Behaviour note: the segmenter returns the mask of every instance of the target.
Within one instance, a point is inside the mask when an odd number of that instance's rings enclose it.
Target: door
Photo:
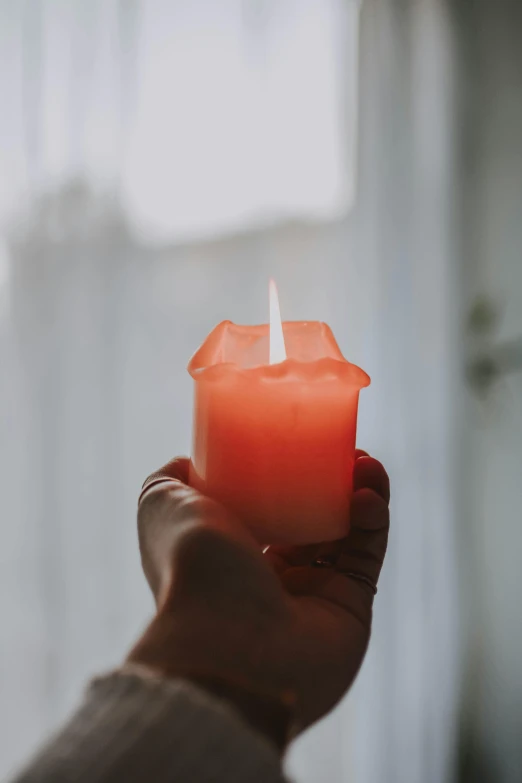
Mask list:
[[[461,92],[463,198],[462,203],[463,294],[467,318],[464,326],[467,385],[463,409],[464,435],[461,451],[461,502],[462,592],[467,608],[467,645],[465,657],[462,762],[463,780],[514,783],[522,779],[522,5],[504,0],[461,4],[459,29],[463,61]]]

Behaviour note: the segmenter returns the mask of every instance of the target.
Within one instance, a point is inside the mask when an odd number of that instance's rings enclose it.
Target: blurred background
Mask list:
[[[88,676],[118,664],[153,612],[140,567],[135,530],[135,505],[142,479],[172,456],[190,451],[192,387],[185,364],[217,321],[267,322],[267,278],[276,277],[284,319],[323,319],[331,325],[345,355],[368,371],[373,385],[362,394],[358,444],[385,462],[392,480],[393,534],[376,605],[375,628],[367,660],[353,690],[335,712],[297,741],[287,763],[297,783],[387,783],[518,782],[522,780],[522,503],[522,4],[515,0],[41,0],[0,0],[0,484],[0,776],[6,775],[61,721],[77,701]]]

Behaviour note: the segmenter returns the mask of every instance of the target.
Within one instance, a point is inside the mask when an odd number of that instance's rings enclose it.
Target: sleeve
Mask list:
[[[285,783],[277,750],[270,742],[250,728],[231,707],[188,682],[141,676],[135,673],[117,672],[93,681],[80,708],[54,738],[11,783],[129,783],[145,781],[152,783],[271,783]]]

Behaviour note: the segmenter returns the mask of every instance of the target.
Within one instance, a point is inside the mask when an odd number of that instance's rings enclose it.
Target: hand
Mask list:
[[[157,615],[127,660],[145,665],[165,676],[230,683],[232,693],[240,689],[256,703],[256,694],[271,698],[293,696],[291,733],[299,732],[329,711],[350,687],[362,662],[369,641],[374,593],[386,550],[389,521],[389,480],[382,465],[360,450],[356,455],[350,531],[346,539],[329,544],[290,548],[270,548],[263,553],[260,546],[238,520],[218,504],[187,486],[188,459],[175,459],[147,480],[138,509],[139,540],[144,571],[157,602]]]

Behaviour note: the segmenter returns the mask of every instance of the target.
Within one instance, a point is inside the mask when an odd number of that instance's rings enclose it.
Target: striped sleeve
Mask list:
[[[187,682],[149,677],[121,671],[95,680],[89,687],[83,704],[66,725],[18,776],[12,783],[139,783],[171,783],[285,783],[278,754],[269,742],[249,728],[232,708]]]

